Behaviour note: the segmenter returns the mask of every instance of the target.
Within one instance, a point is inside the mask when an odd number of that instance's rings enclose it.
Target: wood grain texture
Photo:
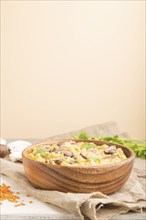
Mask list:
[[[36,146],[36,147],[40,145],[40,144],[33,145],[25,149],[22,156],[26,176],[35,187],[40,189],[55,190],[66,192],[87,193],[99,191],[107,195],[113,193],[121,188],[125,184],[128,179],[132,169],[135,157],[132,151],[126,147],[114,143],[118,148],[122,148],[128,159],[124,161],[118,163],[107,165],[99,165],[95,167],[77,167],[69,166],[51,165],[36,161],[29,158],[27,156],[31,151],[32,147]],[[88,142],[92,142],[97,145],[101,145],[105,144],[109,145],[113,145],[113,143],[103,141],[75,140],[77,142],[85,141]],[[50,144],[67,141],[65,140],[56,140],[54,141],[50,141],[41,143],[41,145]]]

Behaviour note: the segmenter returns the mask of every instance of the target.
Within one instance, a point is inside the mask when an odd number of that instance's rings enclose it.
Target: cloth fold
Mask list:
[[[121,133],[116,122],[112,121],[108,121],[110,122],[107,122],[86,127],[83,128],[78,130],[73,131],[66,133],[53,136],[46,139],[44,140],[46,141],[52,139],[52,140],[56,139],[67,138],[73,138],[73,136],[82,132],[87,132],[89,136],[112,136],[116,135],[125,136],[125,137],[129,135],[128,134],[124,132],[125,133]]]

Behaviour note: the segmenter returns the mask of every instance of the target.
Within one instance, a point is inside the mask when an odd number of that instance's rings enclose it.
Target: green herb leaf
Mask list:
[[[74,138],[79,139],[88,139],[89,138],[86,132],[83,132],[78,135],[75,135]]]
[[[96,145],[92,143],[87,143],[86,141],[83,145],[83,147],[85,147],[88,151],[88,149],[96,147]]]
[[[100,159],[97,155],[93,155],[95,156],[92,156],[91,160],[92,158],[94,161],[98,161],[96,160],[100,161]]]
[[[42,148],[44,149],[38,149],[36,152],[37,155],[38,153],[42,156],[46,151],[46,149]]]

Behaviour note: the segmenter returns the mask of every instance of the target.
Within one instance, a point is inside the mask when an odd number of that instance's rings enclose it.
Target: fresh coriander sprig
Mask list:
[[[141,140],[132,139],[128,138],[124,138],[117,136],[119,135],[112,136],[114,137],[101,136],[97,136],[93,137],[89,136],[86,132],[82,132],[82,133],[76,135],[73,137],[77,139],[94,140],[99,140],[115,143],[123,145],[128,147],[133,150],[137,158],[138,157],[146,159],[146,142],[145,142]]]

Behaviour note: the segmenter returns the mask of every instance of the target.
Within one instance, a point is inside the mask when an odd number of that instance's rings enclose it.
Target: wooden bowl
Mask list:
[[[87,193],[99,191],[107,195],[115,192],[121,188],[125,184],[128,179],[132,169],[135,157],[133,151],[126,147],[122,146],[118,144],[114,144],[114,145],[123,150],[128,159],[114,164],[93,166],[91,167],[79,167],[55,165],[51,165],[36,161],[29,158],[27,156],[31,151],[32,147],[36,146],[40,146],[40,142],[39,144],[33,145],[25,149],[22,156],[25,172],[26,175],[34,187],[41,189],[52,190],[56,190],[64,192]],[[95,143],[97,145],[101,145],[106,144],[110,146],[114,143],[105,142],[105,141],[73,140],[79,142],[83,141]],[[55,140],[57,141],[52,141],[41,143],[41,145],[50,144],[67,141],[65,140]]]

